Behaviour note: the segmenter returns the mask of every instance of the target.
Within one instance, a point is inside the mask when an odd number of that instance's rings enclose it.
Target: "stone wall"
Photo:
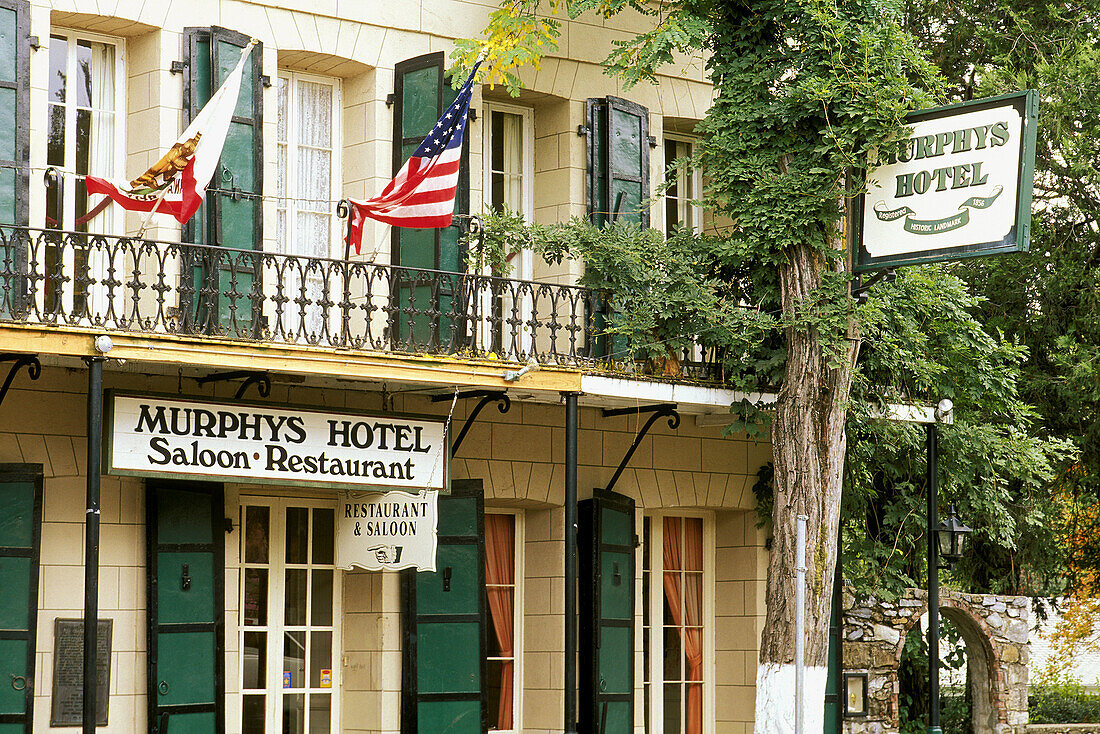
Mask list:
[[[1028,605],[1027,598],[966,594],[940,589],[940,609],[942,618],[950,620],[959,631],[965,643],[974,710],[974,731],[978,734],[1024,734],[1027,728],[1027,663]],[[927,591],[909,588],[896,602],[884,602],[873,597],[859,601],[849,589],[844,591],[843,650],[843,671],[868,673],[868,713],[865,717],[845,717],[844,730],[847,734],[888,734],[899,730],[899,694],[898,669],[905,638],[927,610]]]

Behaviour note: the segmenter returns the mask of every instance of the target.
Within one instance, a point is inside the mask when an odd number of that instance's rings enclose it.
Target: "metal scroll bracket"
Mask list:
[[[260,398],[266,398],[270,395],[271,381],[268,373],[264,372],[244,370],[217,372],[196,379],[197,383],[201,386],[211,383],[229,380],[244,379],[234,398],[241,399],[249,386],[256,384]]]
[[[887,284],[895,282],[897,278],[897,272],[893,269],[887,269],[876,272],[864,281],[862,275],[856,275],[853,280],[851,286],[851,295],[859,303],[864,303],[867,299],[867,292],[876,284],[880,281]]]
[[[14,362],[0,390],[0,404],[2,404],[15,377],[20,368],[27,367],[29,376],[32,381],[36,380],[40,377],[42,368],[37,355],[31,355],[8,353],[4,353],[0,355],[0,362]]]
[[[606,487],[606,491],[612,491],[615,485],[642,441],[655,422],[662,417],[668,417],[668,426],[675,431],[680,425],[680,417],[676,410],[676,404],[657,404],[657,405],[612,409],[603,409],[602,414],[604,418],[625,415],[639,415],[645,413],[651,414],[637,435]]]
[[[451,454],[452,458],[456,455],[460,446],[482,409],[488,404],[494,401],[498,402],[498,411],[502,414],[508,413],[511,404],[506,392],[486,390],[472,390],[457,393],[458,399],[481,398],[477,405],[472,410],[464,423],[462,428],[453,441],[451,447]],[[450,394],[432,396],[431,402],[439,402],[453,400],[454,396]]]

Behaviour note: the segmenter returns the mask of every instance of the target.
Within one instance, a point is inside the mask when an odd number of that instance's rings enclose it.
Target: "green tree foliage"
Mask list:
[[[838,225],[847,199],[861,188],[862,165],[879,145],[899,137],[905,112],[959,97],[1042,84],[1000,70],[1014,46],[1027,48],[1017,68],[1049,75],[1066,74],[1064,54],[1095,59],[1089,44],[1065,41],[1057,57],[1036,50],[1037,28],[1052,29],[1067,20],[1055,10],[1029,11],[1026,32],[1008,33],[1007,27],[1024,28],[1023,1],[1011,13],[932,0],[913,0],[906,6],[872,0],[762,0],[680,0],[657,5],[619,0],[507,0],[492,16],[484,38],[457,44],[455,62],[469,66],[480,52],[488,55],[488,79],[516,86],[515,64],[554,50],[562,19],[590,11],[609,16],[628,8],[653,18],[652,29],[618,45],[605,63],[629,84],[654,79],[658,68],[680,54],[705,52],[717,98],[698,130],[697,161],[706,179],[703,203],[721,224],[709,237],[675,238],[663,249],[633,251],[592,232],[560,247],[561,255],[583,256],[589,264],[588,282],[651,300],[662,292],[661,276],[675,276],[680,293],[720,298],[754,314],[753,319],[728,319],[708,335],[719,341],[725,328],[726,377],[741,389],[782,389],[792,343],[811,343],[820,350],[822,374],[843,365],[855,339],[864,343],[850,398],[852,443],[847,476],[849,579],[865,588],[892,589],[921,582],[924,550],[924,430],[880,419],[882,401],[954,399],[957,423],[943,431],[942,494],[976,530],[981,560],[961,564],[958,577],[979,591],[1049,590],[1058,584],[1051,479],[1073,456],[1056,431],[1037,438],[1044,425],[1027,405],[1039,396],[1018,378],[1042,353],[1018,329],[990,318],[1013,303],[1026,312],[1029,289],[975,296],[961,276],[982,279],[984,273],[1021,272],[1020,257],[972,265],[911,268],[895,284],[877,287],[866,306],[857,309],[847,295],[849,277]],[[685,310],[671,295],[659,329],[645,320],[617,325],[638,344],[698,334],[701,324],[678,323]],[[1040,169],[1070,180],[1076,168],[1060,174],[1052,162],[1069,160],[1068,152],[1091,148],[1069,127],[1057,143],[1042,135],[1049,164]],[[1065,387],[1066,400],[1088,398],[1082,387],[1098,363],[1087,349],[1064,372],[1082,377]],[[1037,239],[1049,228],[1071,233],[1082,222],[1043,214],[1037,219]],[[814,265],[808,288],[792,267],[807,250]],[[1048,348],[1052,359],[1078,354],[1074,342]],[[750,406],[739,406],[742,427],[756,418]],[[633,318],[648,318],[661,310],[649,304]],[[654,274],[654,260],[668,257],[671,266]],[[828,397],[849,405],[845,388]],[[1042,124],[1056,127],[1050,119],[1048,94]],[[1095,106],[1100,95],[1079,84]],[[779,476],[760,483],[783,489]]]
[[[957,266],[933,265],[906,269],[894,284],[874,290],[865,309],[864,345],[849,418],[852,432],[845,497],[845,576],[860,589],[888,595],[907,586],[923,586],[926,580],[925,427],[881,419],[885,401],[934,402],[944,396],[955,403],[955,423],[940,428],[940,503],[944,510],[949,502],[975,531],[971,541],[973,549],[954,571],[955,578],[966,590],[999,593],[1047,593],[1060,590],[1061,567],[1054,528],[1057,509],[1049,487],[1056,466],[1073,452],[1067,442],[1039,436],[1039,417],[1020,395],[1021,364],[1029,352],[1023,345],[983,326],[979,319],[984,305],[953,272]]]
[[[975,261],[953,268],[983,299],[974,313],[990,331],[1003,333],[1007,339],[1026,347],[1019,396],[1037,409],[1036,431],[1072,442],[1078,451],[1064,454],[1043,491],[1058,504],[1053,530],[1065,550],[1066,590],[1100,593],[1100,415],[1100,4],[1097,0],[1073,0],[1063,3],[999,0],[993,6],[961,0],[907,0],[905,11],[925,48],[945,75],[953,99],[968,99],[1034,87],[1040,94],[1035,196],[1031,252],[1016,257]],[[991,578],[1018,576],[1017,557],[990,556],[984,573]],[[1056,583],[1020,589],[1060,591]]]

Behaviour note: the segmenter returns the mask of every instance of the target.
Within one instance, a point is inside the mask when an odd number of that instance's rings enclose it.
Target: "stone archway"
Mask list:
[[[976,734],[1023,734],[1027,720],[1027,661],[1028,607],[1027,598],[963,594],[941,589],[940,613],[960,630],[966,648],[973,703],[973,729]],[[905,638],[927,609],[927,594],[924,590],[908,589],[898,601],[888,603],[872,598],[857,602],[849,590],[844,593],[844,672],[866,673],[868,677],[868,715],[845,719],[844,731],[853,734],[888,734],[898,731],[900,727],[898,670]]]

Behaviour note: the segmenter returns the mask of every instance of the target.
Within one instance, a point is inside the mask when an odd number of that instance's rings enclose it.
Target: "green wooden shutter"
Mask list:
[[[649,198],[649,120],[646,108],[624,99],[610,96],[605,98],[589,98],[586,107],[587,133],[587,205],[590,223],[601,227],[619,218],[648,227],[650,222],[649,209],[641,204]],[[616,304],[600,302],[590,316],[594,334],[592,348],[594,357],[608,357],[614,355],[620,358],[629,355],[629,346],[624,336],[609,338],[604,332],[611,322],[611,312],[616,309]]]
[[[626,496],[597,489],[592,499],[579,503],[578,526],[579,562],[579,672],[578,731],[584,734],[630,734],[633,730],[634,665],[635,537],[635,513],[633,500]]]
[[[0,225],[27,225],[29,220],[28,200],[29,178],[29,4],[26,0],[0,0]],[[8,227],[4,227],[0,247],[0,317],[9,317],[23,310],[26,296],[27,244]]]
[[[147,541],[148,697],[149,731],[155,733],[167,730],[168,734],[222,734],[225,730],[224,697],[224,513],[221,485],[150,480],[147,486]]]
[[[257,44],[244,71],[237,104],[216,171],[210,182],[205,201],[184,229],[185,241],[230,248],[241,252],[214,253],[186,250],[195,291],[189,313],[196,331],[226,333],[230,336],[252,336],[261,325],[252,296],[260,294],[260,258],[251,252],[262,250],[262,178],[263,158],[262,135],[262,44]],[[184,93],[184,113],[188,122],[194,118],[235,67],[250,37],[221,27],[185,29],[185,57],[189,76]]]
[[[41,512],[42,472],[40,465],[0,464],[0,734],[32,734],[33,716]]]
[[[464,344],[464,323],[454,315],[462,313],[460,275],[425,276],[395,276],[393,295],[396,307],[416,311],[414,315],[396,314],[390,325],[394,341],[409,347],[450,346],[452,352]],[[456,92],[444,75],[444,52],[435,52],[400,62],[395,65],[395,95],[393,139],[393,175],[397,173],[456,97]],[[452,225],[439,229],[391,228],[391,262],[395,265],[461,274],[465,271],[465,254],[460,244],[462,220],[456,219]],[[464,138],[454,212],[459,215],[469,213],[469,134]]]
[[[484,584],[485,564],[481,480],[452,481],[451,495],[440,495],[436,572],[403,571],[403,670],[401,731],[405,734],[482,734],[488,727],[486,687],[486,616]]]
[[[589,99],[587,103],[588,149],[588,205],[590,222],[600,226],[619,218],[635,222],[644,227],[649,227],[649,208],[642,204],[649,198],[649,122],[648,111],[645,107],[621,98],[609,96],[605,98]]]
[[[26,225],[28,221],[29,145],[29,3],[25,0],[0,0],[0,224]]]

